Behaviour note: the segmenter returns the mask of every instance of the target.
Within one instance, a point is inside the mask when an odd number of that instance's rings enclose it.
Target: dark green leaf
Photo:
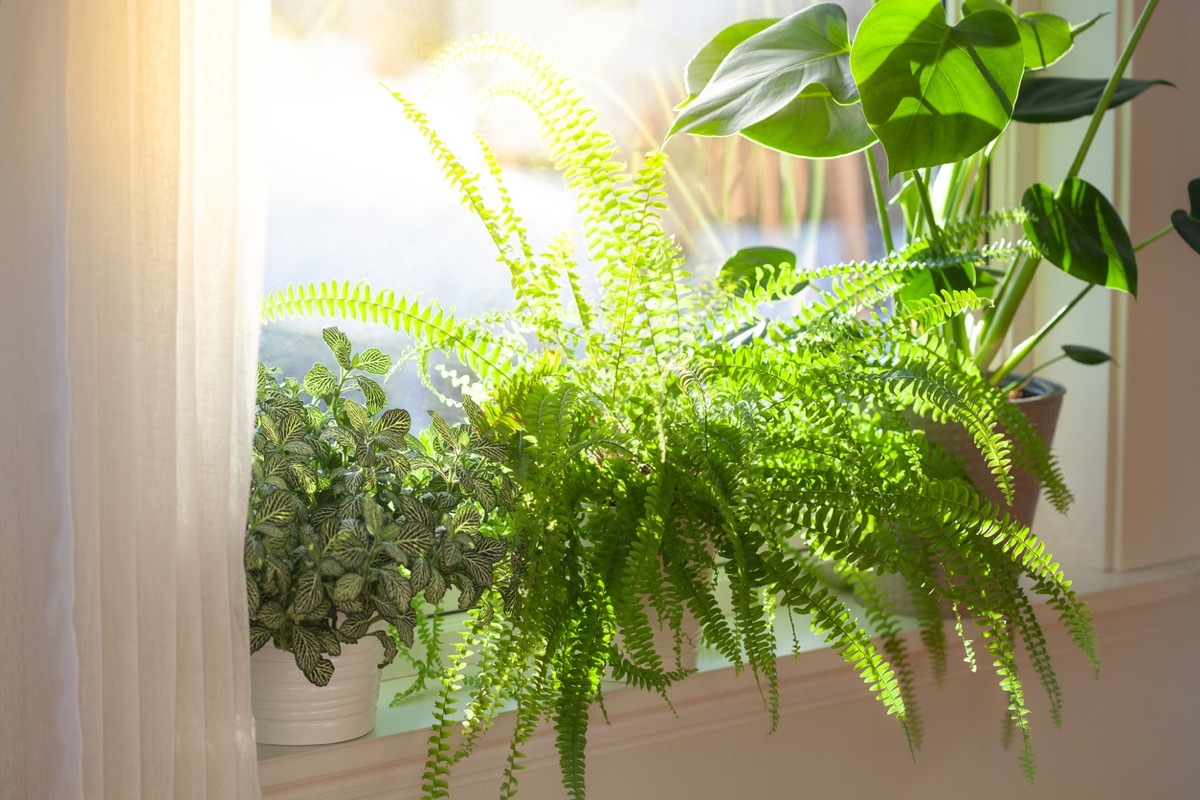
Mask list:
[[[1064,183],[1056,196],[1048,186],[1036,184],[1025,191],[1021,203],[1027,214],[1024,226],[1027,235],[1046,259],[1066,272],[1086,282],[1128,292],[1137,296],[1137,267],[1132,245],[1120,215],[1101,192],[1086,182],[1076,178]]]
[[[718,284],[726,291],[738,296],[743,296],[750,289],[759,287],[764,279],[769,279],[774,268],[784,264],[793,265],[797,262],[794,253],[786,249],[766,246],[756,246],[741,249],[736,252],[722,265],[717,278]],[[795,294],[805,287],[808,282],[800,282],[787,294]]]
[[[1044,123],[1061,122],[1091,116],[1095,111],[1108,81],[1100,79],[1082,79],[1038,76],[1026,78],[1022,83],[1012,115],[1014,120],[1029,123]],[[1114,108],[1132,99],[1155,85],[1175,86],[1166,80],[1140,80],[1122,79],[1108,107]]]
[[[1024,54],[1016,24],[1008,13],[987,10],[968,15],[957,26],[949,27],[939,0],[892,0],[874,5],[858,29],[850,59],[866,117],[887,152],[890,174],[959,161],[983,148],[1002,132],[1008,123],[1024,70]]]
[[[252,621],[250,624],[250,652],[253,653],[261,649],[272,638],[272,632],[264,626]]]
[[[492,585],[493,566],[504,557],[507,548],[503,540],[489,537],[479,536],[475,538],[475,547],[465,552],[463,557],[466,570],[474,583],[482,587],[488,587]]]
[[[478,429],[485,430],[488,428],[488,424],[486,415],[476,402],[469,397],[463,397],[463,408],[471,425]]]
[[[356,383],[363,393],[368,411],[371,415],[378,413],[387,403],[386,393],[378,383],[370,379],[360,375],[355,378]]]
[[[1200,254],[1200,179],[1194,179],[1189,182],[1188,189],[1190,205],[1190,210],[1186,211],[1181,209],[1174,211],[1171,217],[1172,223],[1177,232],[1192,249]]]
[[[386,374],[392,364],[391,358],[376,348],[371,348],[354,357],[353,366],[371,374]]]
[[[482,516],[477,508],[471,505],[461,505],[454,513],[448,525],[449,530],[453,533],[477,533],[482,523]]]
[[[689,73],[689,90],[700,88],[695,97],[684,105],[669,135],[683,132],[708,136],[722,136],[740,133],[763,145],[796,155],[815,158],[835,157],[860,150],[874,140],[857,103],[857,90],[849,68],[850,46],[845,12],[835,4],[823,3],[809,7],[771,25],[760,27],[762,19],[726,30],[699,52]],[[714,61],[720,62],[710,74],[709,70]]]
[[[331,397],[336,388],[336,380],[328,368],[321,364],[315,364],[304,378],[304,390],[314,397],[325,398]]]
[[[326,599],[324,587],[320,577],[316,572],[305,572],[298,579],[293,600],[293,607],[298,615],[307,617],[319,609]]]
[[[274,491],[263,499],[257,510],[257,522],[275,525],[281,525],[292,521],[295,517],[294,497],[290,492],[282,491]]]
[[[393,568],[388,569],[375,570],[378,575],[383,593],[387,596],[390,601],[400,608],[405,608],[412,602],[413,588],[409,580]]]
[[[430,411],[432,427],[440,440],[450,449],[456,449],[457,442],[449,424],[441,415],[434,411]]]
[[[1090,347],[1077,345],[1063,345],[1062,349],[1065,355],[1072,360],[1078,363],[1086,365],[1097,365],[1105,363],[1112,360],[1110,355],[1096,349]]]
[[[302,625],[298,625],[293,628],[292,644],[293,652],[297,665],[302,671],[310,682],[318,686],[323,686],[327,685],[334,671],[333,664],[322,656],[321,639],[316,632]]]
[[[334,602],[340,605],[357,598],[361,592],[364,584],[363,576],[355,572],[349,572],[342,575],[337,581],[332,592]]]
[[[280,602],[273,600],[265,603],[260,607],[256,618],[258,622],[273,631],[278,630],[287,624],[287,618],[286,613]]]
[[[339,365],[345,370],[351,370],[351,343],[345,334],[339,329],[335,327],[328,327],[322,330],[322,338],[332,351]]]
[[[383,647],[383,656],[381,662],[377,665],[381,669],[387,666],[395,659],[398,654],[398,648],[393,638],[385,631],[375,631],[369,634],[379,639]],[[411,647],[411,633],[412,627],[409,625],[410,636],[410,640],[406,645]]]
[[[370,553],[370,549],[365,536],[357,531],[346,530],[341,533],[331,548],[331,555],[344,565],[349,570],[357,570],[365,564]]]

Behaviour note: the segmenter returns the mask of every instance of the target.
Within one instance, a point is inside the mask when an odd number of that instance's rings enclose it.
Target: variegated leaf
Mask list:
[[[400,640],[406,647],[411,648],[414,643],[414,630],[416,623],[416,618],[415,611],[409,606],[401,615],[388,620],[395,628],[397,635]]]
[[[401,548],[392,541],[381,541],[378,546],[381,551],[392,561],[397,564],[404,565],[408,564],[410,556],[405,550]],[[396,533],[399,531],[399,527],[394,525]],[[389,531],[394,526],[389,526]]]
[[[483,410],[478,406],[476,402],[469,397],[463,397],[463,407],[469,420],[471,425],[477,428],[486,429],[488,425],[486,416]]]
[[[504,557],[507,549],[504,541],[496,538],[477,536],[475,540],[475,547],[465,552],[463,561],[465,569],[473,581],[482,587],[488,587],[492,586],[494,566]]]
[[[387,403],[387,399],[386,394],[380,385],[375,381],[364,376],[359,376],[355,379],[358,386],[363,393],[367,409],[369,414],[373,415],[379,412]]]
[[[363,406],[352,400],[344,399],[343,411],[351,427],[360,434],[368,434],[370,418]]]
[[[261,604],[261,593],[257,583],[250,576],[246,576],[246,580],[248,615],[251,619],[256,615]]]
[[[436,605],[440,602],[444,596],[447,589],[447,584],[445,578],[442,573],[436,570],[432,570],[429,581],[424,590],[424,595],[426,602]]]
[[[333,664],[322,656],[321,642],[318,635],[313,631],[302,625],[297,625],[293,630],[292,647],[297,665],[312,684],[319,686],[327,685],[334,671]]]
[[[349,617],[342,622],[337,631],[343,642],[352,643],[360,639],[365,636],[369,628],[371,621],[369,617]]]
[[[437,520],[433,512],[421,501],[405,494],[400,499],[401,511],[407,521],[432,530],[437,525]]]
[[[487,509],[495,508],[497,504],[496,492],[493,486],[487,481],[478,481],[474,488],[473,494],[478,500],[481,506]]]
[[[429,584],[432,576],[435,571],[427,558],[417,558],[412,561],[410,565],[410,582],[414,593],[423,591]]]
[[[250,652],[255,653],[270,641],[272,634],[270,630],[258,623],[252,621],[250,624]]]
[[[454,571],[463,561],[463,549],[460,544],[452,540],[446,540],[439,549],[438,557],[439,565],[443,571],[450,572]]]
[[[331,439],[337,442],[338,445],[347,450],[353,451],[357,446],[359,440],[350,429],[344,427],[336,426],[326,430],[323,436],[327,439]]]
[[[413,592],[411,582],[395,569],[386,569],[376,570],[382,588],[387,597],[399,608],[407,607],[411,603]]]
[[[321,626],[322,627],[314,629],[318,636],[322,652],[331,656],[341,656],[341,643],[334,631],[327,627]]]
[[[346,334],[336,327],[328,327],[322,330],[322,338],[332,351],[342,369],[347,370],[352,369],[351,350],[351,344]]]
[[[385,631],[375,631],[370,634],[378,638],[383,646],[383,656],[381,662],[377,665],[381,669],[392,663],[398,654],[398,648],[394,639]]]
[[[374,497],[366,496],[363,501],[363,518],[369,532],[373,534],[377,534],[385,528],[386,521],[382,510]]]
[[[247,535],[244,540],[243,564],[246,570],[253,570],[257,569],[261,566],[265,553],[265,548],[261,540],[257,536]]]
[[[351,469],[346,471],[343,482],[345,491],[350,494],[357,494],[361,491],[365,481],[365,473],[360,469]]]
[[[325,594],[324,587],[319,575],[315,572],[304,572],[297,581],[293,602],[295,611],[298,615],[307,616],[315,612],[325,600]]]
[[[286,443],[283,448],[285,452],[306,458],[312,458],[315,453],[312,445],[302,439],[295,439]]]
[[[382,375],[387,373],[392,364],[391,358],[376,348],[369,348],[353,358],[353,366],[368,373]]]
[[[408,411],[401,409],[389,409],[381,414],[374,427],[374,435],[393,447],[402,448],[406,446],[405,438],[411,427],[411,417]]]
[[[293,520],[295,516],[294,499],[289,492],[275,491],[264,498],[257,510],[257,522],[275,525],[285,524]]]
[[[468,579],[460,579],[456,583],[459,589],[458,610],[468,610],[476,605],[484,589]]]
[[[331,555],[351,570],[360,569],[366,562],[370,553],[370,549],[365,537],[355,532],[345,531],[338,536],[331,549]]]
[[[492,439],[483,437],[475,433],[470,440],[469,451],[476,454],[491,461],[502,461],[505,457],[506,453],[504,448]]]
[[[377,460],[376,453],[370,444],[365,441],[361,441],[357,446],[355,452],[358,463],[365,467],[375,467]]]
[[[448,449],[457,449],[457,440],[450,426],[444,418],[436,412],[430,411],[432,427],[437,436],[446,447]]]
[[[321,364],[315,364],[304,377],[304,390],[314,397],[325,398],[332,396],[336,387],[336,380],[328,368]]]
[[[285,611],[280,602],[274,600],[261,604],[256,617],[256,621],[272,631],[276,631],[285,626],[288,621]]]
[[[362,575],[356,572],[347,572],[338,579],[333,589],[333,599],[339,606],[355,599],[360,595],[364,585],[364,579]]]
[[[280,440],[284,445],[284,449],[287,450],[287,445],[302,440],[306,430],[305,419],[303,415],[293,413],[287,415],[280,420],[278,428]]]
[[[482,517],[478,509],[471,505],[461,505],[452,516],[448,528],[452,533],[477,533],[482,523]]]

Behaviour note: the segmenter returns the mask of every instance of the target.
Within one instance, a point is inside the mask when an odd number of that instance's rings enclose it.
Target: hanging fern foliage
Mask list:
[[[1058,719],[1061,697],[1031,598],[1038,595],[1055,610],[1089,658],[1096,658],[1090,616],[1043,545],[1025,528],[942,468],[923,433],[911,427],[914,413],[960,425],[970,433],[1006,498],[1014,491],[1008,469],[1014,443],[996,429],[999,421],[1049,478],[1059,476],[1050,455],[1008,415],[1004,396],[928,331],[987,302],[969,292],[941,291],[885,314],[882,310],[912,271],[954,268],[1020,252],[1023,245],[998,242],[964,253],[919,243],[877,262],[842,264],[805,272],[790,264],[763,264],[742,280],[703,289],[687,279],[680,249],[663,227],[665,156],[651,152],[631,170],[589,106],[546,59],[521,42],[485,35],[459,45],[435,65],[435,77],[461,64],[497,57],[519,67],[523,78],[496,86],[487,98],[523,102],[538,122],[551,159],[575,197],[583,224],[581,255],[565,233],[539,251],[522,225],[494,154],[484,145],[485,176],[499,187],[486,193],[415,104],[398,92],[401,111],[420,131],[465,205],[485,228],[513,285],[514,311],[460,320],[438,303],[342,282],[281,289],[267,297],[263,317],[338,316],[377,321],[412,335],[418,348],[455,357],[474,375],[474,391],[463,403],[480,435],[498,440],[517,495],[503,525],[508,546],[505,579],[470,635],[480,662],[466,689],[466,751],[508,702],[516,718],[500,796],[514,794],[525,745],[540,724],[553,725],[565,789],[571,798],[585,797],[589,711],[602,702],[602,676],[664,695],[693,669],[684,654],[684,620],[697,620],[705,643],[758,680],[770,719],[780,713],[774,617],[781,612],[804,622],[844,659],[916,748],[924,731],[915,709],[914,678],[892,602],[876,587],[875,575],[899,575],[922,606],[922,636],[940,677],[948,660],[939,603],[955,608],[965,648],[969,623],[976,627],[1024,744],[1021,761],[1032,775],[1028,711],[1017,651],[1026,649]],[[431,797],[448,793],[447,767],[460,756],[447,739],[464,662],[452,660],[445,674],[425,786]],[[819,277],[833,280],[812,304],[790,319],[768,319],[765,307]],[[825,578],[829,564],[861,591],[866,613],[860,618]],[[579,262],[586,258],[597,270],[599,297],[583,296]],[[998,216],[942,235],[960,238],[1011,221]],[[667,628],[669,647],[655,634]]]

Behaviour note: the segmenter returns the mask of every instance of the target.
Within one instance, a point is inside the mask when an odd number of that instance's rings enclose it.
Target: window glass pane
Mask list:
[[[437,128],[466,160],[477,152],[469,131],[479,130],[499,152],[518,209],[539,248],[563,229],[579,230],[573,201],[549,168],[528,112],[512,103],[477,113],[476,102],[483,86],[512,73],[488,64],[457,69],[427,97],[420,96],[431,58],[445,45],[474,33],[505,33],[525,38],[557,63],[599,111],[602,125],[616,135],[634,166],[648,148],[659,146],[672,119],[672,106],[684,98],[683,69],[691,54],[723,27],[745,18],[783,16],[806,6],[808,2],[649,0],[274,0],[270,109],[269,218],[266,289],[317,280],[347,279],[435,298],[467,315],[510,306],[508,278],[480,225],[444,184],[434,161],[387,89],[402,90],[428,112]],[[708,140],[684,135],[669,142],[671,225],[686,249],[689,270],[702,280],[738,247],[768,243],[790,248],[809,264],[875,257],[882,254],[862,154],[819,163],[783,157],[738,138]],[[328,355],[318,333],[330,321],[299,320],[268,325],[263,331],[262,360],[298,377]],[[419,425],[423,410],[440,406],[421,386],[411,361],[387,381],[390,404],[411,408]],[[399,355],[408,343],[375,327],[340,323],[360,349],[370,344]],[[870,0],[846,3],[852,31],[870,5]],[[439,390],[452,394],[451,378],[435,377]]]

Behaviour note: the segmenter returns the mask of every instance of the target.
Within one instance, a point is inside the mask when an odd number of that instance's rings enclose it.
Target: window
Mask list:
[[[519,209],[542,245],[556,232],[580,227],[558,176],[545,166],[543,151],[527,112],[515,106],[496,107],[478,118],[473,110],[480,88],[499,72],[488,65],[457,70],[428,98],[418,98],[431,59],[443,46],[477,32],[509,33],[527,39],[553,59],[600,111],[603,125],[617,136],[631,161],[661,143],[672,117],[671,107],[684,97],[683,68],[691,54],[717,31],[740,18],[785,15],[810,4],[802,0],[707,6],[676,0],[572,0],[568,2],[515,4],[491,0],[350,0],[338,3],[274,0],[270,110],[269,217],[266,289],[321,279],[365,280],[374,287],[416,292],[469,314],[504,308],[509,301],[508,279],[482,230],[444,184],[429,153],[381,84],[413,96],[464,157],[475,151],[469,131],[477,127],[497,149]],[[774,243],[795,251],[812,264],[882,255],[862,155],[820,163],[782,157],[739,139],[700,139],[684,135],[667,147],[673,174],[671,223],[686,250],[692,273],[708,275],[737,247]],[[298,377],[326,353],[318,333],[328,320],[299,320],[265,327],[262,345],[263,361]],[[388,380],[389,401],[415,413],[441,405],[421,386],[414,363],[406,363]],[[374,345],[396,356],[408,343],[376,326],[343,325],[360,346]],[[847,4],[860,20],[870,1]],[[449,392],[449,379],[435,376],[437,389]]]

